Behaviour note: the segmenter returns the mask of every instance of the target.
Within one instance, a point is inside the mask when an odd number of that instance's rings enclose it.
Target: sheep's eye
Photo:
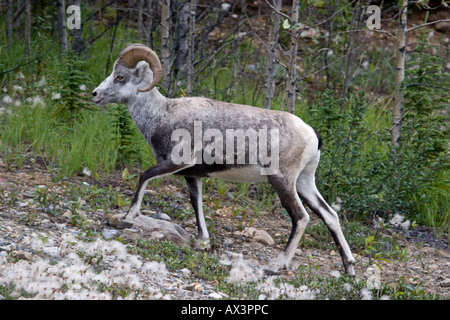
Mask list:
[[[119,81],[121,81],[125,80],[125,77],[121,75],[119,75],[115,78]]]

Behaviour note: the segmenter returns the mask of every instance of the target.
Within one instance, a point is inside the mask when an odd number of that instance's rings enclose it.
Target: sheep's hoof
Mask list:
[[[345,274],[350,277],[355,277],[356,273],[355,275],[354,265],[352,264],[350,265],[349,265],[344,268],[345,270]]]
[[[122,219],[124,218],[119,215],[115,215],[109,214],[106,218],[106,224],[116,229],[122,229],[129,228],[133,226],[133,223]]]
[[[271,269],[265,269],[263,270],[265,275],[268,276],[272,276],[279,275],[279,272],[275,270],[275,271]]]

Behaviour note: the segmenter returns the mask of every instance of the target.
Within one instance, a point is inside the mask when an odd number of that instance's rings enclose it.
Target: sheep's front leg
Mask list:
[[[206,225],[203,211],[202,202],[202,178],[196,177],[197,178],[189,177],[184,177],[188,185],[190,195],[191,203],[196,214],[196,218],[198,230],[198,238],[201,240],[205,240],[209,238],[209,234]]]
[[[138,215],[142,202],[146,187],[149,182],[154,179],[170,175],[191,166],[192,165],[180,164],[175,164],[171,161],[164,161],[151,168],[147,170],[141,175],[138,186],[133,198],[132,203],[128,212],[123,218],[127,220],[131,220]]]

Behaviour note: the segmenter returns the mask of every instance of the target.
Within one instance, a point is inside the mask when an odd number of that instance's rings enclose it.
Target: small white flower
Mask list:
[[[404,221],[404,216],[403,216],[399,214],[395,214],[393,218],[389,221],[392,226],[400,228],[403,230],[407,230],[410,226],[410,221],[408,220]]]
[[[17,85],[13,85],[13,89],[17,91],[23,91],[23,88],[21,86]]]
[[[61,94],[58,92],[52,92],[52,96],[51,98],[52,100],[56,100],[61,99]]]
[[[43,76],[38,83],[38,86],[42,87],[47,85],[47,80],[46,82],[45,76]]]
[[[3,103],[7,104],[11,104],[13,101],[9,95],[5,95],[3,98]]]
[[[90,177],[91,175],[91,171],[88,169],[90,168],[84,167],[82,172],[83,174],[84,175]]]
[[[395,214],[393,218],[389,221],[393,226],[397,226],[401,224],[403,222],[404,218],[403,216],[399,214]]]
[[[335,203],[334,201],[331,205],[332,209],[336,211],[337,212],[339,212],[342,208],[342,202],[341,198],[337,197]]]
[[[117,261],[111,271],[114,275],[127,274],[129,273],[131,269],[128,263]]]
[[[140,281],[138,276],[134,274],[129,274],[127,278],[128,278],[128,287],[129,287],[133,290],[138,290],[142,288],[143,286],[141,282]]]
[[[23,73],[22,72],[18,72],[16,75],[16,79],[25,79],[25,77]]]
[[[362,300],[372,300],[372,292],[368,289],[366,288],[362,288],[360,292]]]
[[[231,4],[227,3],[223,3],[222,2],[221,7],[223,11],[229,11],[230,7],[231,9]]]
[[[400,228],[403,230],[408,230],[410,226],[411,223],[410,220],[408,220],[406,221],[401,224],[400,223]]]
[[[34,97],[29,101],[32,103],[31,107],[34,107],[38,105],[43,105],[43,101],[41,97],[40,96],[36,96]],[[27,100],[28,102],[28,99]]]
[[[133,255],[128,260],[129,265],[137,269],[139,269],[141,268],[143,263],[138,257]]]
[[[92,278],[93,281],[98,283],[101,284],[108,284],[110,280],[110,278],[105,275],[106,274],[101,273],[96,275]]]
[[[88,90],[87,89],[87,86],[84,84],[83,84],[79,86],[79,90],[84,91]]]

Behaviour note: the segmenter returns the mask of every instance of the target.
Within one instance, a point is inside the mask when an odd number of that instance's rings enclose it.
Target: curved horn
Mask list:
[[[153,80],[151,84],[147,87],[142,89],[137,90],[141,92],[146,92],[152,90],[161,79],[162,77],[162,67],[159,59],[156,53],[152,50],[146,46],[142,44],[133,44],[122,50],[116,62],[130,68],[134,68],[138,62],[143,60],[149,63],[150,68],[153,73]]]

